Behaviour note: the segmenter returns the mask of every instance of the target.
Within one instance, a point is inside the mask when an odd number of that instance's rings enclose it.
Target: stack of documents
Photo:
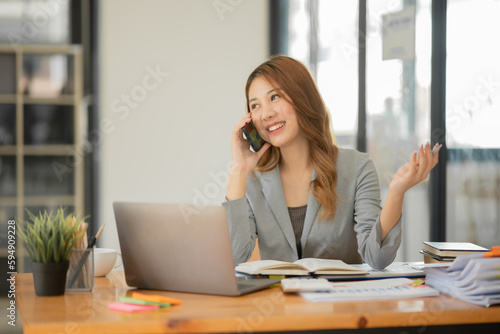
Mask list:
[[[311,301],[338,301],[379,299],[408,298],[438,296],[440,292],[423,284],[420,280],[414,281],[407,278],[399,278],[339,283],[332,283],[325,279],[303,279],[294,278],[282,280],[281,284],[283,292],[293,292],[298,293],[305,298]]]
[[[500,304],[500,257],[486,257],[482,254],[459,255],[451,264],[428,264],[423,268],[426,275],[426,283],[430,286],[442,292],[463,300],[479,305],[488,307],[489,305]]]
[[[345,280],[367,280],[378,279],[395,278],[404,277],[409,278],[424,277],[425,273],[422,271],[424,263],[422,262],[394,262],[383,269],[373,269],[367,264],[361,264],[351,265],[352,267],[363,270],[365,270],[369,273],[366,275],[351,275],[347,274],[343,275],[317,275],[318,277],[327,279],[332,281]]]

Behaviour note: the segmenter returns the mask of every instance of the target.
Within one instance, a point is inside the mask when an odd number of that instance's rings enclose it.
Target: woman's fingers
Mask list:
[[[426,178],[427,176],[435,165],[434,162],[435,160],[429,142],[427,142],[426,147],[426,151],[427,159],[428,163],[426,171]]]
[[[399,169],[396,174],[397,184],[402,187],[405,191],[425,180],[432,169],[436,165],[438,161],[437,155],[433,156],[429,142],[424,145],[421,145],[417,151],[412,154],[408,162]]]
[[[431,151],[436,148],[440,145],[436,143],[436,144],[433,149],[431,150],[430,146],[428,143],[427,145],[428,150],[427,154],[428,158],[428,167],[427,172],[426,174],[428,175],[432,169],[436,166],[439,160],[439,154],[436,152],[434,155]]]
[[[233,130],[233,138],[241,143],[241,144],[244,143],[245,139],[243,138],[243,134],[242,129],[246,124],[250,122],[251,119],[250,114],[246,114],[237,124]]]
[[[235,133],[239,133],[241,129],[241,128],[245,126],[245,124],[249,123],[251,121],[251,117],[250,113],[247,113],[238,123],[233,130],[233,134]]]
[[[435,152],[437,153],[433,155],[432,160],[432,168],[434,168],[437,164],[439,160],[439,152]],[[439,145],[440,144],[436,143],[433,149],[437,148]]]
[[[423,145],[422,144],[419,148],[418,155],[418,163],[417,176],[420,180],[421,178],[421,177],[425,171],[427,162],[427,158],[426,158]]]
[[[271,146],[270,144],[266,142],[258,152],[256,152],[256,153],[259,160],[262,156],[267,150]]]
[[[424,173],[426,176],[430,171],[430,170],[432,167],[433,158],[432,155],[432,151],[429,142],[427,142],[425,146],[424,151],[426,163]]]
[[[409,162],[410,162],[411,165],[416,169],[418,167],[417,152],[416,150],[412,155]]]
[[[428,176],[433,167],[437,164],[438,160],[437,154],[433,156],[431,148],[429,142],[427,142],[424,147],[423,144],[419,149],[418,165],[417,176],[418,182],[425,180]]]

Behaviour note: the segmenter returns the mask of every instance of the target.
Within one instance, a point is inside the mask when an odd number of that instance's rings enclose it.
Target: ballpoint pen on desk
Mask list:
[[[88,257],[89,252],[85,252],[80,260],[77,265],[75,269],[66,286],[69,288],[73,286],[73,285]],[[103,230],[104,226],[104,224],[98,231],[96,235],[92,237],[88,245],[87,249],[92,249],[99,238]]]

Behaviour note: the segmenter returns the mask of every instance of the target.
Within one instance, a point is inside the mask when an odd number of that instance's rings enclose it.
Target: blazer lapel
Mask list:
[[[272,170],[265,173],[261,176],[262,191],[278,223],[285,237],[293,250],[297,255],[297,250],[295,241],[295,237],[289,214],[284,195],[283,188],[278,166]]]
[[[301,242],[302,250],[304,250],[306,245],[307,240],[313,224],[315,222],[319,207],[319,202],[315,198],[313,194],[313,189],[311,188],[309,195],[308,202],[304,224],[301,238]],[[316,172],[317,171],[313,170],[312,180],[315,180],[316,176]]]

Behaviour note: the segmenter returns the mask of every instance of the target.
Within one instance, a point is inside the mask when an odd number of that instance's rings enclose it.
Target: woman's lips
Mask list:
[[[270,125],[272,126],[267,127],[267,131],[272,134],[274,134],[282,130],[285,125],[286,122],[279,122],[275,123]]]

